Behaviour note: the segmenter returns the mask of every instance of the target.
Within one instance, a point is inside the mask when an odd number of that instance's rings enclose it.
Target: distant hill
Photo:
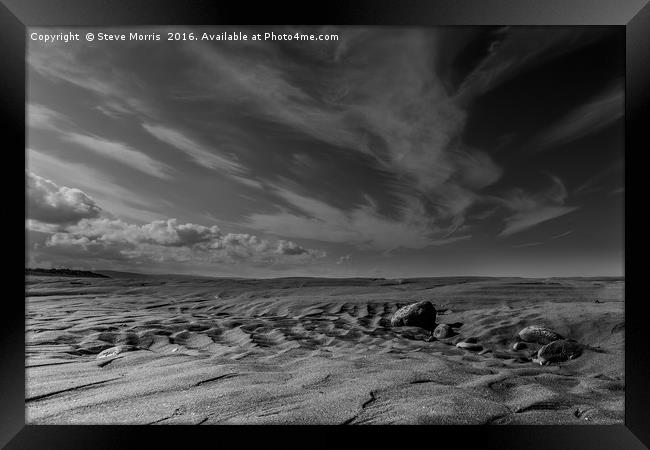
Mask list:
[[[97,273],[89,271],[66,269],[55,269],[33,268],[25,268],[25,275],[49,276],[72,277],[106,278],[111,278],[110,276]]]
[[[130,279],[143,278],[151,278],[152,275],[141,273],[121,271],[109,270],[98,270],[97,273],[111,278],[126,278]]]

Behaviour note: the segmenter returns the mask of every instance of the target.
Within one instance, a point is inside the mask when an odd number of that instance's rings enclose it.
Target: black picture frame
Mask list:
[[[185,448],[196,438],[205,439],[212,447],[242,447],[256,439],[258,446],[274,442],[284,447],[313,447],[337,445],[336,441],[354,437],[362,439],[358,445],[385,445],[394,440],[399,445],[453,446],[458,449],[471,442],[484,448],[641,449],[650,446],[650,346],[647,338],[648,301],[640,290],[640,280],[633,283],[632,254],[639,260],[643,250],[633,236],[644,221],[633,221],[631,203],[631,179],[642,179],[633,172],[641,170],[638,157],[650,149],[647,119],[650,105],[650,6],[647,0],[386,0],[312,2],[253,5],[245,1],[169,1],[169,0],[0,0],[1,110],[5,128],[5,154],[19,154],[25,146],[25,51],[27,26],[183,25],[247,24],[403,25],[403,26],[484,25],[612,25],[626,28],[625,279],[626,280],[625,329],[625,425],[597,426],[491,426],[387,427],[349,428],[349,427],[25,426],[24,323],[24,291],[19,288],[17,254],[6,258],[12,275],[6,282],[17,289],[16,295],[6,295],[3,304],[5,319],[0,330],[0,444],[7,449],[169,447]],[[15,232],[24,236],[24,226],[15,220]],[[11,165],[5,170],[20,178],[20,171]]]

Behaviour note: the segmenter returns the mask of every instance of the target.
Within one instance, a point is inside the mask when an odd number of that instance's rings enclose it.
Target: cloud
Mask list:
[[[390,30],[356,29],[349,40],[313,51],[308,57],[326,66],[327,70],[315,73],[310,65],[301,65],[286,59],[276,46],[256,46],[247,52],[233,53],[223,46],[195,45],[184,47],[199,62],[194,69],[197,94],[222,106],[232,104],[246,110],[247,114],[265,121],[275,123],[345,151],[353,151],[372,158],[376,167],[393,175],[404,192],[418,191],[436,205],[436,218],[462,217],[478,198],[475,192],[498,181],[503,171],[486,153],[465,146],[461,140],[467,113],[445,89],[435,70],[435,33],[418,30]]]
[[[525,230],[546,221],[565,215],[578,209],[577,207],[553,206],[541,206],[533,210],[519,212],[506,219],[506,227],[499,235],[505,237]]]
[[[529,243],[524,243],[511,246],[514,248],[522,248],[533,247],[543,245],[543,242],[531,242]]]
[[[379,214],[371,200],[349,211],[344,211],[319,200],[304,196],[279,187],[275,192],[300,213],[294,213],[287,210],[270,214],[256,213],[249,216],[244,226],[282,236],[287,236],[328,242],[347,243],[363,249],[371,249],[387,251],[403,248],[417,249],[454,242],[458,240],[470,238],[469,236],[447,237],[445,231],[436,226],[432,219],[426,216],[421,206],[415,200],[403,210],[401,217],[394,219],[386,218]]]
[[[571,230],[549,237],[547,240],[543,241],[539,241],[514,245],[511,247],[516,248],[522,248],[538,246],[542,245],[547,242],[563,238],[571,234],[572,234],[572,230]]]
[[[166,179],[171,178],[170,172],[173,170],[170,167],[123,143],[109,140],[94,136],[73,132],[67,132],[61,136],[66,141],[82,146],[104,157],[115,160],[143,173],[159,178]]]
[[[603,189],[605,182],[612,178],[615,174],[617,177],[617,182],[621,181],[623,177],[624,165],[624,159],[619,159],[610,164],[604,169],[591,176],[583,183],[573,190],[573,195],[580,195],[597,192]]]
[[[66,116],[43,105],[30,103],[28,109],[28,127],[42,129],[57,132],[62,140],[81,146],[104,157],[118,161],[139,171],[158,178],[167,179],[171,178],[170,172],[173,170],[168,166],[154,159],[146,154],[123,143],[106,139],[81,132],[75,131],[76,125]]]
[[[554,240],[562,238],[567,236],[573,233],[573,230],[569,230],[560,234],[555,235],[550,238],[550,240]]]
[[[63,124],[69,123],[69,120],[62,114],[43,105],[34,103],[29,103],[27,109],[28,115],[27,124],[30,129],[40,129],[54,131],[59,131]]]
[[[147,222],[161,218],[161,214],[151,211],[160,208],[165,204],[158,196],[152,198],[144,195],[143,191],[137,192],[113,180],[111,176],[100,170],[83,164],[60,159],[56,157],[50,152],[36,150],[30,147],[27,151],[27,165],[31,171],[53,180],[64,180],[92,196],[102,207],[106,214],[111,213],[124,218],[134,219],[141,222]]]
[[[32,69],[40,75],[56,82],[68,83],[86,90],[102,99],[104,110],[120,114],[155,115],[153,110],[138,98],[132,90],[127,88],[134,82],[133,74],[121,71],[115,61],[111,61],[109,49],[84,42],[78,42],[73,45],[58,43],[51,45],[44,45],[28,40],[27,62]],[[49,34],[58,30],[48,29]]]
[[[305,262],[326,257],[325,252],[305,248],[292,241],[262,239],[251,234],[224,233],[216,226],[209,227],[190,223],[181,224],[175,219],[161,220],[142,225],[134,225],[121,220],[101,218],[81,220],[78,224],[68,227],[63,231],[52,234],[44,244],[51,251],[58,251],[64,254],[77,254],[92,258],[139,261],[206,263],[242,262],[261,264],[292,263]]]
[[[624,88],[622,82],[618,82],[586,103],[574,109],[546,130],[543,131],[533,139],[529,145],[530,151],[541,151],[562,145],[599,131],[609,126],[623,117],[624,113]]]
[[[160,125],[146,123],[142,125],[145,130],[161,141],[166,143],[184,152],[198,164],[211,169],[218,169],[237,173],[243,171],[243,167],[236,162],[215,153],[178,131],[171,128]]]
[[[349,263],[351,259],[351,255],[347,254],[340,257],[339,258],[336,263],[338,265],[345,264]]]
[[[195,266],[201,264],[206,266],[231,263],[273,267],[309,262],[325,258],[327,252],[307,248],[293,241],[265,239],[251,234],[224,232],[216,225],[208,226],[191,223],[179,223],[177,219],[156,220],[142,224],[135,224],[111,217],[89,196],[79,189],[58,186],[53,182],[30,172],[27,177],[28,213],[26,228],[47,234],[47,239],[36,250],[51,260],[72,258],[77,262],[100,261],[107,263],[123,262],[136,264],[149,263],[185,263]]]
[[[97,218],[102,210],[91,197],[78,189],[58,185],[50,180],[39,176],[29,171],[27,177],[27,217],[42,224],[59,225],[67,225],[76,223],[83,219]]]
[[[566,188],[560,179],[556,177],[551,177],[552,185],[546,190],[533,195],[527,193],[520,189],[514,190],[507,196],[499,201],[507,208],[515,213],[505,219],[506,226],[498,236],[505,237],[524,231],[541,223],[563,216],[578,209],[578,207],[564,205],[567,195]]]
[[[258,182],[242,175],[248,171],[245,167],[234,159],[223,156],[217,153],[214,149],[210,149],[187,136],[183,133],[179,131],[166,126],[149,123],[144,123],[142,126],[146,131],[159,140],[168,144],[175,148],[180,150],[190,157],[196,163],[206,168],[223,172],[230,175],[231,178],[250,187],[260,188],[263,186]]]
[[[463,81],[458,90],[457,95],[460,100],[467,101],[493,89],[523,72],[548,61],[593,43],[604,37],[601,30],[559,28],[551,30],[547,28],[511,27],[503,27],[498,32],[490,47],[487,55]]]

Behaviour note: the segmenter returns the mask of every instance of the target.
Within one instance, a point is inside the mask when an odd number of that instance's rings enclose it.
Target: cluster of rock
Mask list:
[[[582,353],[585,347],[574,340],[565,338],[551,329],[536,325],[523,328],[518,334],[519,341],[513,345],[513,350],[517,351],[528,347],[526,343],[531,343],[541,345],[538,351],[532,355],[533,361],[541,365],[545,365],[553,363],[562,362],[579,357]]]
[[[429,301],[421,301],[403,307],[397,310],[391,318],[390,323],[392,327],[409,326],[419,327],[431,331],[431,336],[426,340],[441,340],[449,338],[456,334],[450,324],[436,323],[437,312],[433,304]]]
[[[532,361],[543,365],[571,360],[580,356],[584,350],[585,346],[571,339],[567,339],[551,329],[536,325],[524,327],[517,335],[517,340],[512,347],[513,351],[518,352],[529,348],[529,345],[540,346],[538,350],[530,355]],[[436,324],[436,309],[430,301],[422,301],[399,308],[392,317],[390,322],[392,327],[409,326],[420,327],[433,332],[427,340],[442,340],[454,336],[455,332],[449,324]],[[456,347],[466,350],[484,353],[491,350],[484,350],[475,338],[469,337],[456,342]],[[524,360],[530,361],[529,357]]]

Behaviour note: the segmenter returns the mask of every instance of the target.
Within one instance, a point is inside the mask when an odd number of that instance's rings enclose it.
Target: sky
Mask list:
[[[28,266],[245,277],[321,276],[327,277],[518,276],[619,276],[624,274],[624,33],[613,27],[249,27],[167,28],[72,29],[82,34],[81,41],[47,43],[28,39],[27,72],[26,226]],[[259,32],[337,34],[338,41],[165,41],[168,31],[203,33],[242,32],[251,35]],[[86,31],[160,33],[161,41],[84,41]],[[49,35],[71,29],[28,29]]]

